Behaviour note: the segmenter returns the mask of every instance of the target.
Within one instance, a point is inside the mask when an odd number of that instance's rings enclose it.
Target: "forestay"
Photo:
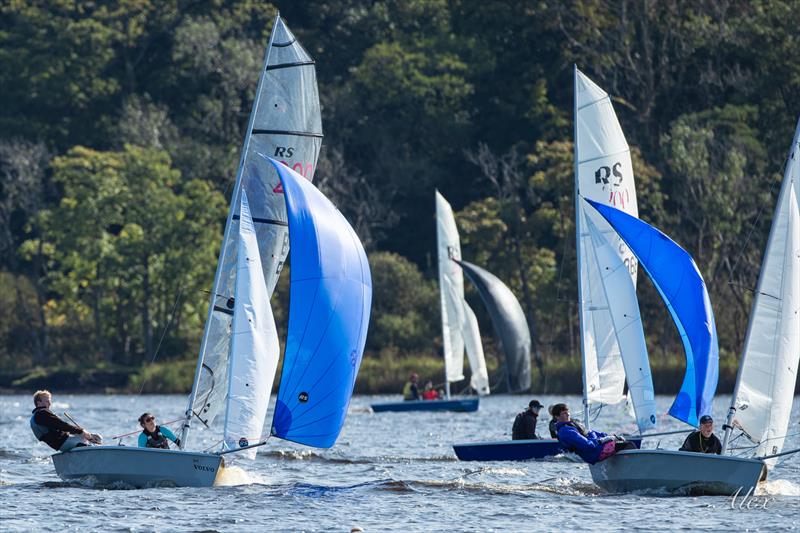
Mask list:
[[[743,352],[738,384],[733,402],[735,413],[733,424],[742,429],[751,440],[758,444],[756,455],[778,454],[782,449],[788,427],[800,354],[800,119],[797,126],[771,228],[767,247],[765,252]]]
[[[634,217],[638,216],[637,198],[629,148],[613,108],[609,95],[575,67],[575,121],[576,225],[579,272],[579,306],[584,377],[584,396],[587,403],[612,404],[622,401],[625,376],[619,343],[614,331],[610,306],[631,307],[634,303],[625,299],[636,298],[629,292],[607,300],[601,286],[601,274],[606,267],[583,259],[592,254],[593,238],[586,229],[587,217],[591,219],[627,269],[635,288],[637,272],[636,258],[602,218],[590,210],[586,211],[578,198],[583,197],[617,208]]]
[[[335,206],[305,178],[275,160],[271,160],[280,177],[285,195],[292,248],[290,298],[287,340],[271,433],[276,437],[315,447],[329,447],[334,444],[344,422],[364,348],[370,313],[372,290],[371,274],[364,249],[355,232]]]
[[[268,296],[272,294],[289,249],[286,212],[280,180],[273,168],[260,154],[271,156],[300,173],[310,181],[313,177],[322,140],[320,109],[314,62],[281,19],[277,17],[274,24],[246,133],[212,291],[211,303],[200,350],[197,373],[183,437],[184,443],[192,412],[206,425],[211,423],[224,404],[227,390],[231,324],[234,306],[235,277],[237,261],[240,192],[243,187],[248,193]]]
[[[640,432],[654,428],[656,420],[656,407],[653,384],[636,291],[628,269],[591,219],[587,217],[587,229],[593,239],[592,254],[584,259],[597,270],[601,281],[596,289],[605,302],[614,301],[615,305],[608,306],[619,346],[628,386],[628,396],[633,409],[633,416]]]
[[[717,334],[709,296],[702,276],[690,255],[662,232],[638,219],[612,207],[589,200],[589,204],[596,209],[621,237],[636,256],[662,297],[680,333],[686,356],[686,371],[682,386],[669,411],[671,416],[697,427],[700,415],[711,414],[713,397],[717,386],[719,355]]]
[[[494,275],[482,268],[465,261],[457,261],[477,289],[488,311],[498,338],[501,344],[505,361],[508,392],[515,393],[529,390],[531,385],[531,370],[530,357],[531,339],[526,318],[518,300],[510,289]]]
[[[223,438],[223,450],[231,450],[260,441],[279,356],[279,343],[262,268],[255,228],[250,212],[246,192],[242,188],[240,209],[241,217],[239,227],[233,329],[229,362],[229,379]],[[256,447],[241,451],[242,456],[252,459],[256,456]]]

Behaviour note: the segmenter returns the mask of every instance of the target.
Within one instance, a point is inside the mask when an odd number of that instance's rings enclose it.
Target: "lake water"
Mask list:
[[[787,457],[773,470],[758,499],[758,508],[732,508],[728,497],[666,497],[651,494],[605,495],[593,485],[587,466],[564,459],[551,461],[486,463],[456,461],[451,443],[508,438],[514,415],[527,405],[528,396],[495,396],[482,400],[478,413],[370,413],[369,403],[393,399],[387,396],[354,397],[345,426],[337,444],[330,450],[311,449],[275,439],[261,449],[255,462],[239,462],[240,469],[226,469],[226,486],[207,488],[165,488],[138,490],[108,490],[61,482],[54,472],[48,446],[36,442],[27,424],[33,404],[30,396],[0,396],[0,530],[7,531],[348,531],[357,526],[366,531],[486,531],[662,529],[771,531],[800,528],[800,454]],[[136,430],[137,415],[146,410],[155,411],[161,422],[179,417],[186,405],[184,396],[101,396],[56,395],[53,410],[59,414],[66,410],[88,429],[109,436]],[[605,407],[593,423],[593,428],[618,432],[634,429],[620,407]],[[796,398],[785,450],[800,447],[800,402]],[[197,450],[212,445],[220,438],[209,430],[194,432],[189,447]],[[645,447],[678,448],[682,435],[645,440]],[[660,430],[681,429],[681,425],[665,415],[659,422]],[[722,396],[715,401],[718,425],[730,399]],[[566,398],[574,412],[581,410],[579,397]],[[671,398],[659,397],[659,410],[666,413]],[[546,406],[565,397],[537,396]],[[134,436],[124,442],[134,446]]]

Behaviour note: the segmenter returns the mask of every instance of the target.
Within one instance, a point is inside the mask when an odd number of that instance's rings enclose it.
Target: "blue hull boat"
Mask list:
[[[556,439],[539,439],[535,440],[516,440],[454,444],[453,448],[459,460],[466,461],[522,461],[552,457],[565,452]],[[627,440],[635,444],[638,449],[641,445],[641,438],[628,438]]]
[[[472,412],[477,411],[479,406],[479,397],[470,398],[443,400],[427,400],[407,401],[380,403],[371,405],[373,412],[400,412],[423,411],[439,411]]]

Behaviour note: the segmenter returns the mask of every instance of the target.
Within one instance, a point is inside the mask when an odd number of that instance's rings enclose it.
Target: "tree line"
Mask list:
[[[516,292],[530,321],[539,374],[576,358],[579,352],[574,231],[572,119],[572,64],[609,92],[632,151],[641,218],[665,231],[693,255],[709,287],[719,333],[722,365],[736,366],[787,150],[800,109],[800,42],[796,1],[575,0],[568,2],[403,0],[290,2],[150,0],[86,1],[6,0],[0,8],[0,172],[0,371],[16,372],[59,364],[142,366],[151,360],[190,359],[197,353],[230,194],[264,50],[277,9],[316,62],[325,136],[315,181],[356,227],[369,252],[376,291],[366,357],[389,360],[439,357],[440,336],[435,256],[434,190],[438,188],[456,209],[464,258],[494,272]],[[638,291],[653,366],[673,364],[683,351],[675,328],[654,287],[642,280]],[[497,364],[490,322],[470,288],[493,369]],[[277,292],[276,319],[285,330],[288,276],[284,273]]]

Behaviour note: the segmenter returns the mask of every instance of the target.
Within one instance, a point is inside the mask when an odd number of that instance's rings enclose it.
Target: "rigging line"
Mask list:
[[[165,326],[158,344],[151,360],[147,366],[151,366],[155,361],[158,355],[164,339],[174,319],[176,310],[183,293],[185,285],[182,285],[179,290],[171,310],[170,318]],[[149,379],[145,376],[143,380],[137,396],[141,395],[148,380]]]
[[[557,291],[556,298],[557,301],[561,301],[561,284],[563,276],[564,264],[566,262],[567,242],[570,239],[563,239],[563,243],[561,259],[559,267],[559,275],[556,286]],[[563,232],[564,226],[563,216],[559,218],[561,218],[561,227]],[[577,274],[580,276],[580,273]]]
[[[222,439],[218,441],[213,443],[213,444],[203,450],[203,452],[207,452],[213,448],[223,443],[224,441],[224,439]]]
[[[735,273],[747,247],[754,231],[762,216],[767,203],[762,202],[756,217],[751,227],[735,261],[730,273],[728,283],[730,285],[734,285],[733,280],[733,274]],[[778,181],[773,180],[769,190],[769,196],[772,198],[774,188],[777,182]]]
[[[123,434],[110,437],[110,440],[114,440],[133,435],[139,433],[141,433],[141,429],[128,433]],[[159,424],[161,426],[165,426],[176,423],[176,422],[180,422],[184,420],[184,418],[182,415],[180,418]]]

